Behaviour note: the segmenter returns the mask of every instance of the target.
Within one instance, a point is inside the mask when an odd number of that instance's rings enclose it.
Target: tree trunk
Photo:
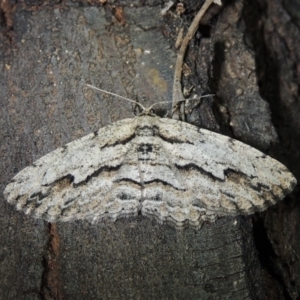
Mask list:
[[[0,206],[1,241],[0,256],[0,299],[297,299],[300,295],[300,266],[299,205],[296,200],[299,193],[297,188],[288,198],[265,212],[252,217],[220,218],[215,223],[206,223],[198,230],[191,228],[179,230],[141,216],[91,224],[85,221],[52,224],[37,220],[18,212],[1,197]],[[2,11],[0,92],[1,98],[0,131],[1,141],[1,191],[16,173],[40,157],[65,144],[118,120],[135,115],[136,107],[125,101],[96,92],[85,85],[87,83],[135,100],[147,107],[158,101],[171,100],[173,73],[176,56],[175,43],[179,27],[186,28],[201,5],[196,1],[184,1],[184,14],[178,16],[174,6],[164,17],[160,16],[163,1],[147,1],[145,5],[127,1],[107,1],[103,6],[91,1],[73,2],[69,1],[57,4],[33,6],[28,4],[3,1],[0,7]],[[198,94],[209,92],[216,95],[214,103],[205,100],[189,109],[188,121],[240,140],[263,151],[282,162],[299,178],[300,119],[299,114],[300,43],[299,32],[300,24],[296,1],[264,0],[258,1],[224,1],[222,9],[213,6],[206,15],[187,53],[183,82],[185,90],[194,89]],[[171,109],[171,102],[160,109],[162,114]]]

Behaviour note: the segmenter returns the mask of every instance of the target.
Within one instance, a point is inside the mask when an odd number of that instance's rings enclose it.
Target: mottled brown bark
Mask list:
[[[0,205],[0,299],[271,299],[297,299],[300,294],[300,251],[298,190],[290,196],[275,207],[252,218],[223,218],[214,223],[207,223],[198,231],[189,228],[179,231],[143,217],[93,224],[83,222],[48,224],[17,212],[1,198]],[[147,106],[154,102],[171,99],[175,53],[176,27],[186,26],[199,8],[200,3],[185,2],[186,12],[179,19],[176,15],[158,16],[162,5],[158,0],[144,5],[129,5],[127,1],[112,4],[108,2],[104,7],[69,2],[43,5],[33,7],[19,3],[2,6],[0,47],[1,57],[0,91],[1,107],[0,119],[1,193],[11,177],[36,159],[62,145],[117,120],[133,115],[134,108],[129,103],[98,94],[84,86],[85,82],[137,100]],[[212,115],[211,100],[189,105],[188,121],[221,132],[243,141],[263,151],[286,164],[299,179],[299,50],[299,17],[295,12],[296,1],[224,1],[224,8],[219,12],[211,9],[187,53],[183,85],[187,91],[192,87],[198,94],[207,92],[216,93]],[[171,105],[167,105],[162,110],[162,115]]]

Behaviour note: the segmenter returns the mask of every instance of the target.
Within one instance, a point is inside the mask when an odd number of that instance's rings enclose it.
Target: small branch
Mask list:
[[[183,66],[183,62],[186,50],[189,43],[192,38],[197,30],[199,26],[200,21],[205,13],[212,3],[216,4],[221,5],[221,0],[206,0],[200,10],[195,17],[189,28],[187,33],[183,40],[179,51],[177,55],[174,78],[172,96],[172,107],[176,107],[180,105],[179,102],[180,102],[184,99],[182,91],[181,82],[182,70]],[[173,117],[175,116],[175,119],[179,119],[179,114],[183,120],[185,114],[184,109],[184,105],[181,105],[180,108],[180,113],[174,114]]]

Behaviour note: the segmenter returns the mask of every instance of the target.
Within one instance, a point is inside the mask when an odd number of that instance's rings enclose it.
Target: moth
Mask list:
[[[220,134],[205,130],[181,121],[167,118],[159,118],[149,108],[136,117],[121,120],[59,148],[39,159],[16,175],[7,186],[4,192],[5,198],[18,209],[37,218],[41,218],[50,222],[61,221],[72,221],[78,219],[87,219],[93,222],[104,219],[110,219],[114,222],[117,218],[141,215],[154,218],[161,223],[169,223],[181,228],[187,224],[199,228],[204,221],[213,221],[220,216],[234,216],[242,214],[246,215],[263,210],[279,201],[292,191],[296,183],[296,179],[283,164],[255,149],[241,142]]]

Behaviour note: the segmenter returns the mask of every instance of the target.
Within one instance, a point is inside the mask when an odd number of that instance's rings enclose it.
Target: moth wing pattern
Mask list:
[[[17,174],[7,186],[4,192],[4,195],[9,203],[16,205],[18,210],[22,210],[27,214],[31,214],[37,218],[43,218],[49,221],[69,221],[75,219],[90,218],[99,211],[105,210],[105,196],[111,187],[113,175],[117,172],[128,149],[130,139],[133,139],[132,119],[125,119],[102,128],[98,131],[87,135],[53,151],[34,162],[31,166],[27,167]]]
[[[185,179],[185,186],[192,194],[191,204],[201,211],[205,211],[204,215],[200,217],[204,220],[210,218],[209,212],[218,216],[227,215],[251,214],[257,211],[262,211],[282,199],[293,190],[297,182],[295,178],[285,166],[276,160],[254,148],[243,143],[223,135],[199,128],[189,124],[170,119],[160,119],[160,134],[166,150],[172,158],[174,166],[180,171],[181,177]],[[164,140],[173,140],[173,143],[164,142]]]
[[[136,216],[140,211],[142,215],[154,217],[160,222],[167,222],[180,227],[186,224],[198,227],[206,220],[215,220],[217,216],[247,214],[263,210],[280,200],[293,189],[297,181],[284,165],[259,151],[241,142],[213,132],[202,129],[180,121],[152,116],[144,115],[116,122],[52,152],[36,161],[32,166],[26,168],[15,176],[6,188],[4,194],[9,202],[16,205],[18,210],[49,221],[68,221],[76,219],[89,219],[96,221],[104,218],[115,219],[125,216]]]

